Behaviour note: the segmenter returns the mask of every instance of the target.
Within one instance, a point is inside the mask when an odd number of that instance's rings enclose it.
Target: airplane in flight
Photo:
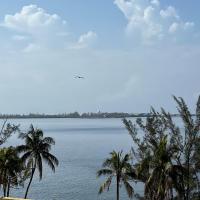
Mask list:
[[[75,78],[81,79],[85,79],[84,78],[83,76],[75,76]]]

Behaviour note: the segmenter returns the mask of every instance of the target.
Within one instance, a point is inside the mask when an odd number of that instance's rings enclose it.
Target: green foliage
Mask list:
[[[23,176],[24,168],[23,164],[17,153],[16,148],[12,147],[7,147],[9,148],[4,148],[0,149],[0,184],[2,185],[4,193],[4,196],[9,196],[11,186],[12,187],[16,187],[20,185],[22,180],[21,177]]]
[[[183,128],[176,125],[171,114],[162,109],[161,112],[156,112],[152,107],[150,114],[145,120],[141,119],[137,119],[135,125],[129,120],[124,119],[123,122],[133,140],[134,144],[132,150],[135,161],[134,168],[136,172],[137,178],[144,182],[145,186],[144,195],[146,200],[159,200],[178,199],[182,200],[200,199],[200,184],[199,180],[200,164],[200,98],[198,99],[195,116],[192,115],[183,99],[174,97],[174,99],[177,104],[177,109],[183,124]]]
[[[43,169],[43,160],[55,173],[55,166],[58,166],[58,160],[55,156],[50,153],[51,147],[51,146],[55,144],[55,141],[50,137],[44,137],[43,135],[43,131],[39,129],[34,129],[34,128],[31,124],[30,129],[27,133],[21,133],[20,136],[25,142],[25,145],[21,145],[17,147],[17,151],[20,153],[24,153],[23,154],[21,158],[23,163],[25,163],[27,169],[29,169],[31,174],[30,176],[30,180],[25,194],[25,198],[27,197],[28,191],[30,186],[36,169],[38,170],[40,180],[42,179]]]
[[[5,119],[0,131],[0,145],[1,145],[7,141],[7,140],[14,132],[19,131],[19,125],[15,125],[13,124],[7,123],[7,119]]]

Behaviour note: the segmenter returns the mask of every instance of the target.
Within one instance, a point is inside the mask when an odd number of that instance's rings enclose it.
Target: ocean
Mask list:
[[[103,161],[108,157],[110,152],[114,150],[118,151],[122,150],[127,153],[131,150],[132,140],[124,126],[121,119],[16,119],[8,121],[20,125],[22,131],[26,131],[32,123],[35,128],[41,128],[44,132],[44,136],[49,136],[54,138],[56,142],[52,149],[52,153],[59,159],[59,164],[54,174],[45,164],[43,171],[43,178],[40,182],[37,173],[35,176],[29,192],[28,198],[39,200],[62,200],[66,199],[75,200],[112,200],[116,198],[116,187],[114,179],[109,192],[105,191],[102,195],[98,195],[98,191],[99,187],[106,178],[97,178],[96,175],[97,170],[101,168]],[[6,146],[23,144],[22,140],[17,138],[17,133],[7,140]],[[11,189],[11,196],[23,197],[25,192],[25,188]],[[135,191],[141,194],[143,190],[141,183],[133,183]],[[129,199],[122,185],[120,192],[120,199],[127,200]]]

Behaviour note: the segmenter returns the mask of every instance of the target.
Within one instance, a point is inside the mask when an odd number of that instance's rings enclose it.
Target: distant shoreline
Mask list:
[[[0,115],[0,119],[49,119],[53,118],[62,119],[66,118],[81,119],[101,119],[118,118],[143,118],[151,116],[149,113],[139,113],[135,114],[131,113],[116,113],[118,112],[112,113],[100,113],[102,112],[94,113],[86,113],[80,114],[77,112],[73,112],[75,113],[63,114],[24,114],[23,115],[17,114],[2,114]],[[170,116],[174,117],[178,117],[181,115],[177,114],[173,114]]]

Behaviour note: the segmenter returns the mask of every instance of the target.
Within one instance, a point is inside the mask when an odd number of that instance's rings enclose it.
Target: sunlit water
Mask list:
[[[97,179],[96,175],[96,171],[101,168],[101,165],[104,160],[112,150],[123,150],[126,152],[130,151],[132,145],[132,141],[125,128],[121,120],[122,119],[19,119],[10,121],[16,124],[20,124],[21,130],[27,130],[31,123],[36,127],[41,128],[44,132],[46,136],[50,136],[54,138],[57,144],[53,147],[52,152],[56,155],[60,162],[55,174],[46,166],[44,166],[43,178],[41,182],[37,176],[36,176],[32,184],[28,197],[37,200],[61,200],[65,199],[74,200],[111,200],[115,199],[116,191],[114,181],[109,191],[102,194],[103,195],[98,195],[98,189],[104,178]],[[17,136],[12,136],[5,145],[16,145],[24,142],[21,140],[17,139]],[[15,190],[13,188],[10,195],[23,197],[25,192],[25,188]],[[142,193],[143,188],[140,183],[133,186],[137,192]],[[120,195],[122,200],[127,200],[128,198],[122,186]]]

